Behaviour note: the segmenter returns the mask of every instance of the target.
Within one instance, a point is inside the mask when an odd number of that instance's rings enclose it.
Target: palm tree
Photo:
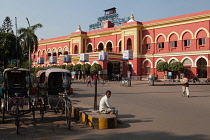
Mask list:
[[[30,57],[28,57],[29,59],[29,69],[30,71],[31,63],[31,52],[36,51],[37,51],[38,45],[38,38],[35,33],[35,31],[39,28],[43,27],[42,24],[39,23],[32,26],[31,27],[28,19],[27,17],[26,19],[28,23],[29,27],[25,28],[20,28],[18,31],[18,32],[20,35],[19,37],[21,38],[22,42],[21,44],[24,52]]]

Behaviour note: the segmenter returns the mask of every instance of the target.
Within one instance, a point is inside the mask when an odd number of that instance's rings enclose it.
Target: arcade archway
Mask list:
[[[197,70],[198,78],[207,78],[207,63],[205,59],[204,58],[200,58],[197,62]]]

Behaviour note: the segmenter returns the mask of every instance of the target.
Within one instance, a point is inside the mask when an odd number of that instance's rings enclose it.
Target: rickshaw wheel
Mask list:
[[[40,119],[43,120],[44,116],[44,108],[41,104],[40,106]]]
[[[35,107],[36,106],[32,105],[32,111],[33,119],[35,122]]]
[[[66,124],[67,124],[69,131],[71,128],[71,107],[70,109],[67,105],[65,112],[66,116]]]
[[[16,134],[20,133],[19,132],[20,120],[20,113],[19,108],[16,108],[15,112],[16,118],[15,122],[16,128]]]
[[[5,107],[6,106],[2,107],[2,121],[4,124],[5,118]]]

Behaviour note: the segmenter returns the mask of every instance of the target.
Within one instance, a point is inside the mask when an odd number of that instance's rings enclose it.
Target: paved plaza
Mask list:
[[[111,90],[112,94],[110,101],[112,105],[119,109],[119,117],[123,124],[119,124],[117,128],[113,129],[102,129],[104,130],[93,129],[82,124],[73,123],[72,130],[68,131],[59,119],[52,115],[48,114],[48,117],[55,117],[57,121],[51,119],[45,120],[42,123],[39,119],[34,125],[22,126],[24,130],[17,137],[14,130],[14,133],[11,128],[7,130],[6,126],[1,124],[0,138],[5,140],[10,138],[23,139],[28,139],[32,138],[37,139],[95,139],[123,139],[128,140],[132,139],[151,140],[210,140],[210,123],[209,119],[210,115],[210,85],[190,85],[190,98],[184,97],[181,96],[181,85],[177,85],[173,84],[169,85],[165,85],[161,82],[155,83],[155,86],[148,86],[146,81],[132,81],[132,87],[123,87],[119,85],[119,82],[110,82],[110,84],[98,84],[98,96],[97,101],[99,105],[100,98],[104,95],[106,90]],[[95,87],[87,87],[86,84],[79,84],[73,83],[72,86],[74,90],[74,94],[71,97],[73,103],[85,107],[89,107],[93,109],[94,95],[95,91]],[[5,134],[10,136],[5,137]]]

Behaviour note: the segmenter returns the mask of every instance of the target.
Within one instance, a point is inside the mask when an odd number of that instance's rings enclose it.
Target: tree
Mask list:
[[[0,54],[0,59],[4,64],[4,68],[7,68],[8,62],[8,60],[11,60],[16,58],[18,54],[16,50],[16,36],[14,34],[8,33],[0,32],[0,52],[1,56]]]
[[[3,22],[2,26],[0,31],[3,32],[8,33],[12,33],[13,34],[14,33],[12,27],[13,27],[12,22],[9,16],[7,16]]]
[[[178,77],[177,73],[184,70],[184,68],[183,63],[179,62],[174,62],[170,64],[169,65],[168,70],[173,72],[173,76],[171,77],[176,78],[177,75]]]
[[[178,72],[179,71],[183,71],[184,69],[183,63],[179,62],[176,62],[169,64],[168,70],[171,71]]]
[[[102,70],[102,66],[99,64],[95,63],[91,66],[90,71],[98,74],[99,73],[97,72]]]
[[[85,65],[84,63],[81,67],[81,71],[85,72],[84,73],[84,74],[89,75],[90,73],[90,71],[91,65],[87,63]]]
[[[74,71],[78,71],[76,72],[81,71],[81,66],[83,65],[79,64],[75,64],[77,65],[74,65]]]
[[[72,64],[68,65],[66,67],[69,71],[73,71],[74,69],[74,65]]]
[[[156,70],[160,72],[164,72],[165,74],[165,71],[168,71],[168,68],[169,66],[167,62],[161,62],[157,64],[156,69]]]
[[[37,51],[38,45],[38,38],[35,33],[35,32],[38,28],[42,28],[43,27],[42,24],[39,23],[32,26],[31,27],[28,19],[29,18],[26,18],[28,22],[29,27],[25,28],[20,28],[18,31],[18,33],[21,35],[19,36],[21,40],[21,45],[23,49],[23,52],[27,54],[29,59],[29,67],[30,69],[31,58],[30,54],[32,53],[30,52]]]

